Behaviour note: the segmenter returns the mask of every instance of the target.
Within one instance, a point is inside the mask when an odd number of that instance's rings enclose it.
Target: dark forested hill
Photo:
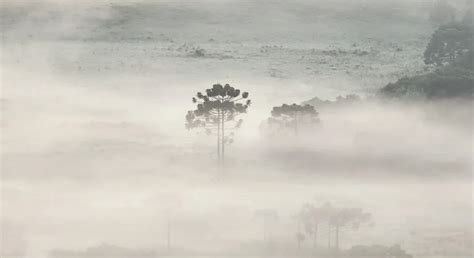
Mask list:
[[[433,71],[425,74],[402,78],[396,82],[388,84],[380,90],[380,95],[387,97],[406,98],[419,97],[431,99],[444,98],[472,98],[474,91],[474,75],[473,36],[474,29],[472,23],[465,17],[472,16],[472,11],[468,11],[462,22],[454,22],[440,26],[433,34],[424,53],[425,60],[425,64],[434,67]]]

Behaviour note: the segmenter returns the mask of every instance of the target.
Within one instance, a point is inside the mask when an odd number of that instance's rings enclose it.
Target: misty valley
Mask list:
[[[7,0],[0,2],[1,59],[0,258],[263,257],[290,257],[465,258],[473,256],[473,218],[472,209],[474,60],[473,55],[473,2],[469,0],[244,0],[175,0],[109,0],[87,1],[59,0]]]

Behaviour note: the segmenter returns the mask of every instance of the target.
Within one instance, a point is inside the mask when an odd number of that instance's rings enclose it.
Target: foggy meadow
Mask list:
[[[21,1],[5,0],[0,3],[1,57],[1,225],[0,257],[197,257],[472,257],[473,64],[472,53],[472,1],[392,0],[292,0],[104,1]]]

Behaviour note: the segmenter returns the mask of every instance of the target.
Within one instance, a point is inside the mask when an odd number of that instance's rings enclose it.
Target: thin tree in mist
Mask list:
[[[341,209],[337,209],[331,216],[329,221],[329,225],[333,227],[335,232],[335,247],[337,251],[339,251],[340,235],[346,230],[350,229],[355,230],[359,229],[362,225],[372,225],[371,214],[363,211],[361,208],[343,208]]]
[[[217,139],[217,159],[218,167],[224,169],[225,159],[225,146],[233,142],[234,130],[240,127],[243,121],[242,119],[236,119],[237,116],[246,112],[251,103],[250,98],[248,100],[249,92],[242,92],[226,83],[223,87],[221,84],[214,84],[212,88],[206,89],[204,94],[201,92],[197,92],[196,96],[192,98],[193,103],[197,104],[196,109],[188,111],[186,115],[186,129],[202,128],[208,135],[216,135]]]
[[[313,236],[313,248],[316,249],[318,244],[317,242],[318,238],[318,232],[322,217],[319,214],[319,209],[310,204],[305,204],[302,208],[300,212],[300,220],[301,218],[306,233]]]
[[[295,235],[297,243],[298,250],[302,249],[301,248],[302,243],[304,242],[306,238],[304,232],[303,234],[303,229],[305,217],[306,214],[304,212],[300,211],[295,215],[294,214],[293,219],[295,219],[297,224],[296,223],[297,228],[296,235]]]
[[[271,130],[280,131],[292,131],[294,135],[298,135],[299,129],[305,127],[309,127],[316,124],[320,121],[318,116],[319,114],[312,105],[307,104],[303,105],[292,104],[292,105],[283,104],[282,106],[274,106],[271,112],[271,117],[267,120]]]
[[[330,217],[333,213],[333,207],[328,203],[327,203],[320,207],[316,207],[311,204],[304,204],[299,212],[296,217],[300,222],[303,226],[306,234],[311,235],[313,239],[313,249],[317,250],[318,246],[318,239],[321,227],[321,225],[325,224],[329,224],[328,222]]]
[[[159,195],[159,199],[152,199],[151,201],[152,205],[158,205],[161,207],[158,211],[157,217],[161,217],[163,222],[162,226],[163,232],[162,238],[160,237],[163,241],[163,245],[168,253],[172,252],[177,242],[177,236],[173,231],[176,224],[176,220],[179,216],[179,212],[183,204],[181,198],[175,194],[169,193]]]
[[[318,245],[318,237],[321,229],[326,229],[327,245],[328,250],[332,248],[332,241],[334,237],[334,247],[336,251],[339,251],[340,237],[342,233],[350,229],[355,230],[359,229],[362,225],[372,225],[371,214],[363,211],[361,208],[337,208],[326,202],[323,206],[317,207],[311,204],[304,204],[296,216],[296,217],[303,225],[305,230],[304,233],[313,237],[313,247],[316,252]]]
[[[255,217],[258,218],[262,219],[263,225],[263,243],[266,248],[269,244],[271,240],[270,231],[270,223],[278,219],[278,215],[276,211],[272,209],[263,209],[255,211]]]

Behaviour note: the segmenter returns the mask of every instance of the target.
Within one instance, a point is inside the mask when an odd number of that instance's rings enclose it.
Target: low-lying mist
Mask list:
[[[254,212],[260,209],[275,209],[281,218],[272,226],[272,241],[283,247],[294,248],[295,222],[292,217],[303,203],[321,204],[329,202],[339,206],[362,207],[373,214],[375,223],[373,227],[349,233],[341,244],[345,248],[351,245],[368,243],[388,245],[404,243],[405,248],[421,252],[417,241],[429,241],[412,232],[465,232],[471,223],[472,124],[466,118],[469,113],[469,103],[442,103],[443,109],[433,107],[435,103],[401,103],[370,99],[356,103],[319,108],[320,125],[297,134],[270,135],[264,125],[270,114],[271,103],[252,106],[243,117],[245,121],[235,137],[235,143],[227,148],[226,171],[217,171],[214,137],[185,130],[183,114],[193,106],[185,95],[193,95],[194,91],[185,86],[178,93],[144,88],[129,90],[119,84],[111,88],[70,85],[48,72],[21,77],[22,71],[4,73],[3,106],[4,111],[2,137],[2,232],[7,238],[6,245],[35,255],[59,248],[77,250],[103,243],[148,250],[165,250],[168,222],[172,228],[172,247],[190,252],[249,252],[260,249],[262,226]]]
[[[407,1],[387,1],[386,6],[398,11],[386,21],[382,2],[369,9],[371,1],[361,1],[347,6],[322,0],[320,7],[309,1],[299,1],[287,12],[283,1],[238,3],[226,1],[229,5],[248,11],[247,15],[234,15],[228,20],[216,19],[233,10],[224,3],[216,1],[143,3],[139,0],[110,5],[99,3],[68,5],[53,1],[43,1],[33,5],[8,3],[2,25],[1,102],[1,248],[6,257],[51,257],[69,254],[92,257],[97,252],[107,252],[102,256],[122,257],[133,250],[154,256],[179,255],[312,255],[312,239],[303,240],[299,250],[296,236],[301,230],[295,217],[303,205],[309,203],[318,207],[328,203],[338,208],[360,208],[371,214],[373,224],[340,234],[341,251],[359,245],[399,246],[414,256],[451,257],[472,254],[472,183],[473,139],[472,102],[464,100],[396,100],[379,97],[373,92],[401,74],[424,70],[418,55],[426,44],[428,24],[414,12],[424,8],[426,1],[418,1],[413,11]],[[191,98],[215,83],[227,83],[249,93],[253,103],[242,117],[242,127],[235,132],[234,143],[226,146],[225,169],[217,169],[216,136],[184,128],[186,112],[195,108]],[[276,134],[267,126],[272,108],[283,104],[310,103],[314,97],[331,100],[330,104],[315,105],[320,121],[316,126]],[[370,30],[372,36],[353,38],[365,31],[354,32],[353,18],[364,24],[386,23],[403,17],[392,29],[392,38],[377,30]],[[349,103],[337,103],[336,96],[357,93],[362,99]],[[317,30],[312,34],[302,24],[324,28],[337,24],[337,30]],[[268,20],[254,14],[267,6],[273,7]],[[320,246],[325,248],[332,236],[321,231]],[[261,211],[271,211],[277,215],[269,222],[261,218]],[[318,17],[307,24],[300,17],[306,17],[319,8]],[[401,38],[411,25],[410,34],[422,36]],[[63,25],[54,30],[49,29],[55,21]],[[223,10],[217,17],[202,15]],[[12,9],[25,14],[20,20]],[[359,5],[369,8],[368,17],[362,10]],[[225,30],[230,24],[237,26],[235,30]],[[37,31],[31,28],[36,21],[39,25]]]

